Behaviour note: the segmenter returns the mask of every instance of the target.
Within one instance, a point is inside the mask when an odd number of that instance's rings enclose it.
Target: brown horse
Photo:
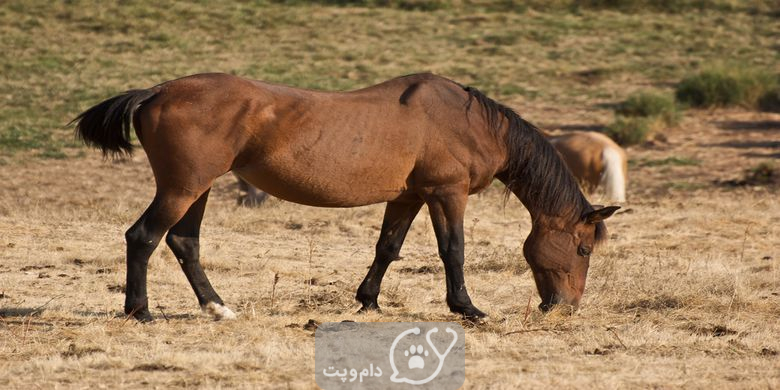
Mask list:
[[[572,173],[588,192],[592,193],[599,187],[603,188],[606,198],[611,201],[625,202],[626,198],[627,172],[627,161],[626,152],[606,135],[597,132],[579,131],[574,131],[558,135],[548,135],[548,139],[560,154]]]
[[[428,73],[401,77],[364,89],[348,92],[325,92],[299,89],[220,74],[201,74],[167,82],[148,89],[128,91],[90,108],[75,119],[77,134],[88,144],[101,148],[105,154],[131,153],[131,122],[150,162],[157,184],[156,196],[141,217],[127,232],[127,278],[125,312],[144,322],[150,320],[146,287],[147,264],[150,256],[164,235],[192,286],[202,308],[219,319],[235,317],[213,289],[199,263],[198,234],[208,195],[214,179],[231,170],[253,185],[277,197],[302,204],[327,207],[350,207],[387,202],[375,258],[356,295],[364,310],[378,309],[377,299],[382,278],[391,262],[397,258],[407,232],[423,203],[428,206],[446,276],[447,303],[451,311],[470,318],[486,315],[473,305],[465,287],[463,218],[468,196],[485,188],[497,177],[524,203],[532,217],[532,229],[524,245],[524,254],[530,265],[545,311],[558,302],[577,306],[583,294],[591,250],[607,234],[603,221],[619,207],[595,208],[591,206],[556,152],[535,127],[508,108],[486,97],[480,91]]]
[[[588,193],[593,193],[601,186],[604,190],[604,194],[607,200],[622,202],[626,201],[627,169],[627,158],[625,150],[618,145],[607,136],[601,133],[586,131],[574,131],[556,135],[542,131],[545,136],[560,154],[570,171]],[[237,176],[239,189],[238,203],[243,206],[254,207],[262,205],[268,196],[265,192],[261,191]]]

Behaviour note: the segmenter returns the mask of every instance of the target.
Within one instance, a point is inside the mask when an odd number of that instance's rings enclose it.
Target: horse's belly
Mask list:
[[[301,204],[323,207],[353,207],[390,201],[397,198],[406,191],[406,179],[409,173],[403,174],[399,171],[383,175],[376,171],[368,173],[335,164],[331,166],[321,164],[304,167],[298,164],[292,164],[281,168],[261,161],[234,170],[237,174],[256,187],[278,198]]]
[[[406,189],[408,179],[424,146],[424,132],[420,131],[420,122],[391,116],[380,106],[370,105],[360,110],[345,110],[333,104],[309,109],[302,113],[278,113],[273,126],[254,125],[255,133],[245,146],[235,172],[260,189],[282,199],[307,205],[329,207],[351,207],[390,201],[399,197]]]

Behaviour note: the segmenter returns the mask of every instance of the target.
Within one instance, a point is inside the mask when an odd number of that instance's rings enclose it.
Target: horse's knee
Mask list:
[[[145,228],[143,224],[136,224],[126,231],[125,236],[127,246],[130,251],[153,251],[159,242],[160,237],[154,234]]]

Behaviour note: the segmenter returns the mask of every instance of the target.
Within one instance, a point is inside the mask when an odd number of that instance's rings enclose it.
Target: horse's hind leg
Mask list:
[[[133,316],[141,322],[151,321],[152,317],[148,309],[147,284],[147,270],[149,258],[159,243],[162,237],[169,228],[179,221],[201,193],[183,192],[158,191],[153,201],[141,217],[125,234],[127,245],[127,279],[126,288],[125,313]]]
[[[236,202],[241,206],[250,207],[259,207],[267,200],[269,195],[263,191],[246,182],[243,178],[234,173],[234,175],[238,181],[239,195]]]
[[[451,311],[462,315],[467,318],[479,318],[487,316],[473,305],[466,289],[463,270],[464,262],[464,234],[463,221],[468,194],[456,188],[443,188],[425,197],[425,201],[428,205],[434,230],[437,240],[439,253],[445,268],[447,292],[447,303]]]
[[[356,298],[362,305],[361,311],[372,310],[378,310],[377,298],[379,293],[382,279],[390,263],[398,258],[405,237],[412,222],[419,211],[423,203],[419,198],[410,201],[400,202],[388,202],[386,209],[379,239],[376,245],[376,253],[375,258],[366,276],[358,289]]]
[[[171,228],[166,236],[166,242],[173,252],[192,287],[203,311],[209,313],[217,320],[226,319],[235,319],[235,314],[229,309],[223,306],[223,302],[211,285],[199,261],[199,233],[202,219],[210,190],[206,190],[192,205],[183,217]]]

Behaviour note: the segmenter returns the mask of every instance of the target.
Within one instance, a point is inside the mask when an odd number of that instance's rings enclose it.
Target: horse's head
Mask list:
[[[544,311],[548,311],[556,304],[566,304],[577,308],[584,291],[590,255],[597,244],[606,238],[606,229],[603,220],[611,216],[619,207],[610,206],[589,211],[575,221],[565,218],[556,217],[552,218],[548,217],[535,221],[531,232],[524,244],[523,253],[533,272],[536,285],[542,301],[539,307]]]

